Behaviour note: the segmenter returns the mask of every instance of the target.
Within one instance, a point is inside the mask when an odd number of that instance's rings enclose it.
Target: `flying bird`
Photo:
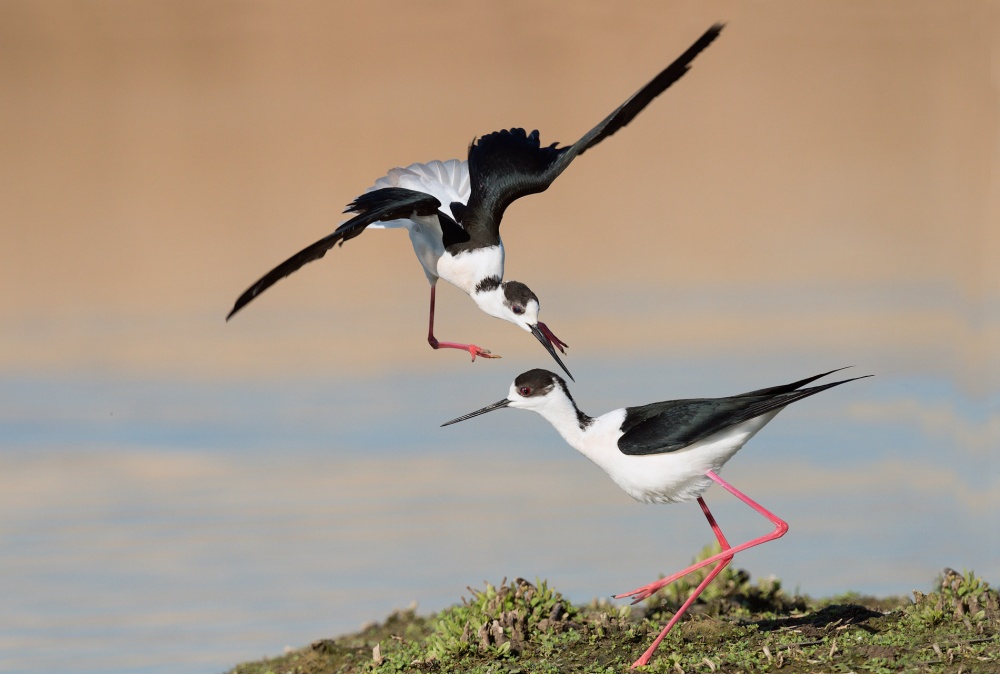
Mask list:
[[[473,357],[499,357],[476,345],[439,341],[434,335],[435,287],[440,278],[466,292],[485,313],[510,322],[533,334],[571,379],[573,378],[555,350],[565,354],[565,346],[539,318],[539,298],[524,283],[503,280],[504,250],[499,229],[505,209],[518,198],[545,191],[575,158],[624,127],[655,98],[685,74],[694,58],[718,36],[723,26],[717,23],[704,33],[689,49],[575,143],[566,147],[542,146],[537,130],[527,134],[521,127],[486,134],[471,143],[466,160],[434,161],[391,170],[346,207],[345,213],[356,214],[333,232],[282,262],[255,282],[236,300],[227,320],[273,284],[312,261],[322,258],[329,249],[361,234],[367,228],[405,228],[431,288],[428,339],[431,347],[467,350]]]
[[[688,573],[717,562],[632,668],[647,664],[661,641],[705,588],[732,559],[736,553],[783,536],[789,525],[718,476],[723,465],[786,405],[863,376],[805,388],[810,383],[839,370],[834,370],[782,386],[766,388],[728,397],[673,400],[617,409],[595,418],[579,410],[563,378],[545,369],[533,369],[516,377],[505,399],[443,424],[448,425],[505,407],[531,410],[546,418],[570,445],[603,469],[631,497],[645,503],[672,503],[697,500],[723,551],[676,573],[627,593],[619,594],[616,598],[632,597],[635,604]],[[701,495],[714,481],[774,524],[773,532],[734,547],[729,545]]]

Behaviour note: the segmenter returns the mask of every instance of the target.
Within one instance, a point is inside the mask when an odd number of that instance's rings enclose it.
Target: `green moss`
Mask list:
[[[472,598],[439,614],[436,623],[436,629],[427,642],[429,653],[434,659],[471,653],[490,653],[496,656],[522,652],[530,635],[566,630],[576,613],[576,609],[565,601],[559,593],[550,589],[543,580],[536,585],[518,577],[509,587],[504,579],[499,588],[487,583],[484,590],[470,589]]]
[[[972,572],[959,573],[946,569],[929,593],[914,592],[915,602],[900,598],[878,599],[852,594],[816,601],[782,592],[780,581],[769,579],[752,584],[746,571],[728,570],[719,575],[719,587],[708,586],[705,600],[666,637],[645,672],[778,672],[792,674],[811,672],[968,672],[1000,674],[1000,605],[996,591]],[[636,610],[602,601],[574,607],[542,580],[533,584],[521,579],[471,591],[471,598],[434,616],[420,616],[411,611],[398,612],[360,632],[318,642],[282,657],[238,665],[233,674],[312,674],[420,672],[477,674],[578,672],[588,674],[624,672],[657,635],[671,612],[699,580],[686,579]]]
[[[945,569],[937,583],[938,590],[926,595],[918,591],[914,592],[915,603],[907,610],[908,617],[913,624],[924,629],[929,629],[953,621],[961,621],[970,631],[989,622],[996,622],[1000,616],[997,592],[990,589],[988,584],[971,571],[967,571],[961,574],[951,569]]]

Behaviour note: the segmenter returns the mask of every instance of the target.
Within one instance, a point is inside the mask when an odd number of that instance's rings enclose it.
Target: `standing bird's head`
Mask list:
[[[442,424],[446,426],[462,421],[499,409],[509,407],[534,411],[547,418],[568,414],[576,416],[581,422],[590,419],[579,411],[563,379],[552,372],[542,369],[533,369],[518,376],[512,383],[507,397],[497,402]]]

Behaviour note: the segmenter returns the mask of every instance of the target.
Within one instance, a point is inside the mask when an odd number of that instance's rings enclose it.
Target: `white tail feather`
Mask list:
[[[414,163],[404,168],[399,167],[389,170],[386,176],[378,179],[366,192],[389,187],[400,187],[431,194],[442,203],[441,210],[453,216],[449,205],[453,202],[467,203],[471,192],[471,187],[467,161],[453,159],[446,161],[433,160],[427,163]],[[396,220],[372,224],[371,228],[388,228],[407,227],[409,220]]]

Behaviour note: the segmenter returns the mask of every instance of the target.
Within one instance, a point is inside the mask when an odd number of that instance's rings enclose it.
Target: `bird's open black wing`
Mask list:
[[[796,383],[724,398],[675,400],[628,408],[622,429],[624,433],[618,441],[619,450],[626,455],[647,455],[677,451],[721,431],[772,411],[778,410],[794,402],[860,377],[799,390],[788,390],[789,386],[800,386],[824,375],[819,375]]]
[[[566,168],[573,159],[628,124],[655,98],[683,76],[696,56],[715,40],[723,28],[723,24],[716,24],[703,34],[690,48],[573,145],[561,148],[556,148],[557,142],[545,147],[541,146],[537,130],[527,134],[523,129],[517,128],[495,132],[484,136],[470,146],[468,158],[471,182],[471,193],[467,208],[457,218],[476,239],[486,241],[499,238],[499,225],[506,207],[520,197],[544,191]]]
[[[428,215],[438,212],[441,202],[433,196],[422,192],[396,187],[391,187],[371,191],[359,196],[344,211],[359,214],[338,227],[334,232],[295,254],[267,273],[245,291],[236,301],[226,320],[230,318],[244,306],[276,282],[310,262],[322,258],[329,249],[361,234],[366,227],[376,222],[409,217],[413,215]]]

